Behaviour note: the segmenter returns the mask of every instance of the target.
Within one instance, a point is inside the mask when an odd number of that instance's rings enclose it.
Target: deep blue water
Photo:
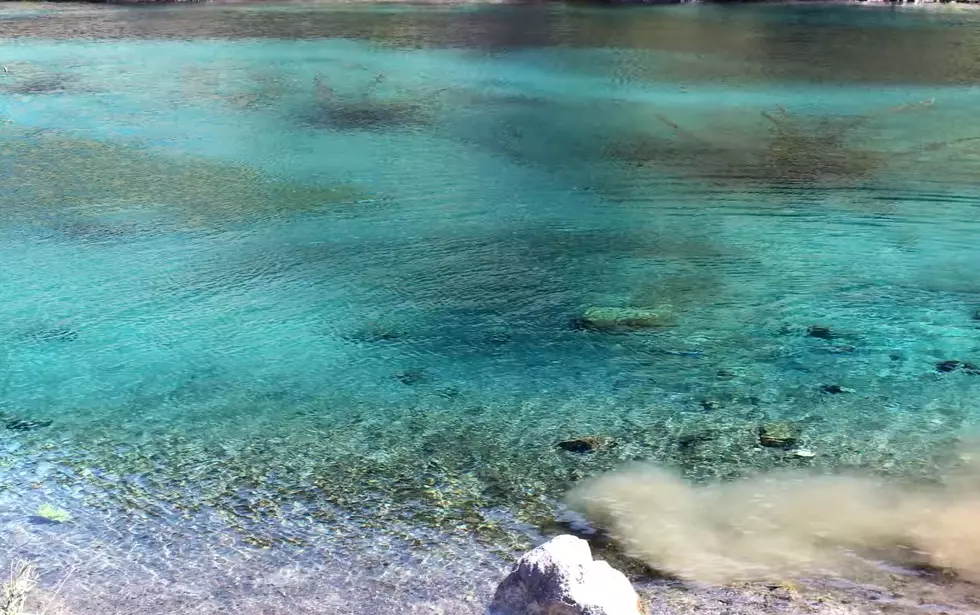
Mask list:
[[[92,578],[157,588],[139,609],[175,608],[156,583],[190,586],[213,597],[199,612],[221,612],[242,590],[263,596],[258,577],[338,558],[350,567],[326,583],[340,598],[359,591],[367,613],[393,594],[428,601],[473,591],[474,578],[554,523],[562,493],[578,480],[638,459],[663,463],[698,481],[776,467],[856,468],[915,478],[940,474],[952,444],[977,424],[980,352],[980,126],[974,121],[980,97],[980,16],[970,12],[868,10],[854,7],[683,7],[611,10],[558,7],[360,7],[293,4],[151,9],[3,7],[0,126],[0,413],[0,522],[10,534],[10,553],[37,558],[51,579],[84,562]],[[642,331],[595,331],[572,326],[588,307],[638,307],[670,314],[671,326]],[[772,420],[794,421],[811,459],[759,445],[758,426]],[[586,455],[563,452],[554,443],[586,434],[613,437],[617,446]],[[45,525],[32,515],[43,502],[72,512],[72,523]],[[378,573],[374,557],[405,564],[400,573]],[[936,365],[953,359],[964,364],[943,373]],[[209,583],[236,588],[216,598]]]

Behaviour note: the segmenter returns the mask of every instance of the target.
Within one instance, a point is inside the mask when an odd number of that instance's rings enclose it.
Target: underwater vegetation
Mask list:
[[[24,96],[42,95],[63,93],[75,88],[77,84],[77,80],[75,76],[69,73],[59,72],[52,72],[40,66],[31,63],[21,62],[12,62],[3,66],[0,75],[0,94]]]
[[[0,170],[9,176],[18,177],[17,185],[0,191],[0,207],[4,209],[6,222],[58,218],[63,224],[73,219],[78,223],[119,214],[132,218],[147,214],[160,217],[182,227],[200,228],[272,217],[291,212],[315,211],[333,205],[354,203],[363,197],[359,191],[347,184],[315,185],[271,176],[244,164],[218,162],[186,155],[174,155],[148,149],[135,144],[112,143],[85,139],[57,132],[31,131],[8,125],[0,129]]]
[[[27,602],[29,597],[39,585],[36,566],[27,562],[18,561],[11,563],[9,577],[0,584],[0,615],[24,615]]]
[[[183,99],[189,99],[206,104],[217,102],[224,104],[238,111],[249,111],[269,108],[281,104],[283,100],[293,89],[290,80],[280,73],[251,67],[220,64],[214,67],[193,65],[184,69],[179,84],[179,96]]]
[[[345,131],[354,130],[386,130],[424,126],[432,122],[436,113],[434,105],[437,97],[443,90],[429,92],[409,98],[382,90],[388,79],[384,73],[379,73],[353,92],[340,92],[330,85],[321,74],[314,78],[312,108],[306,115],[306,120],[310,125]]]
[[[795,114],[782,107],[758,112],[759,122],[743,117],[729,120],[709,131],[690,128],[662,113],[654,114],[656,121],[669,129],[669,134],[641,131],[607,143],[605,150],[610,157],[643,167],[671,169],[729,185],[733,182],[769,185],[794,185],[824,187],[841,187],[854,186],[873,179],[882,171],[911,170],[923,154],[958,148],[971,143],[980,142],[980,135],[921,143],[910,148],[898,149],[883,144],[875,129],[875,122],[885,116],[899,113],[926,112],[934,107],[934,99],[904,105],[865,115],[813,115]]]

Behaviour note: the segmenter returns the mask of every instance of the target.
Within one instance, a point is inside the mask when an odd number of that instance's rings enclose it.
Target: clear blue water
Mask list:
[[[936,370],[942,361],[980,362],[980,126],[974,121],[980,97],[980,15],[970,12],[868,10],[852,7],[686,7],[608,10],[560,7],[351,7],[295,4],[151,9],[4,7],[0,104],[0,290],[0,413],[0,521],[10,536],[10,553],[37,558],[51,579],[84,564],[88,581],[154,588],[155,599],[115,596],[119,609],[170,609],[200,592],[212,596],[199,612],[212,612],[279,587],[266,576],[315,569],[341,602],[357,593],[367,613],[395,595],[422,602],[474,595],[444,608],[468,613],[486,595],[478,583],[555,522],[563,492],[578,480],[638,459],[667,464],[698,480],[787,466],[866,469],[904,477],[936,476],[955,442],[976,428],[980,377],[968,369]],[[592,331],[571,326],[588,307],[645,307],[671,314],[672,326],[643,331]],[[812,459],[759,445],[759,424],[793,420]],[[554,443],[587,434],[614,438],[617,446],[582,456],[562,451]],[[72,512],[71,524],[44,524],[33,513],[44,502]],[[348,562],[340,574],[317,567],[330,560]],[[160,599],[173,584],[195,589]],[[812,326],[831,327],[831,337],[810,335]]]

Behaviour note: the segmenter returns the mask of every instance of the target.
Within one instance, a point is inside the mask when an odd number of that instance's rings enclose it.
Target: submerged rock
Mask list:
[[[799,426],[793,423],[785,421],[773,421],[764,423],[759,426],[759,440],[760,444],[767,447],[782,448],[792,448],[797,444],[801,433]]]
[[[808,336],[823,339],[834,339],[834,332],[829,326],[819,325],[810,325],[808,328]]]
[[[681,451],[688,451],[703,444],[716,439],[719,434],[713,430],[704,430],[702,431],[684,434],[678,437],[677,443]]]
[[[945,373],[953,372],[961,366],[961,362],[957,360],[946,360],[948,361],[943,361],[936,364],[937,371]]]
[[[46,503],[39,506],[36,512],[36,518],[46,522],[58,524],[71,522],[73,519],[72,515],[66,511]]]
[[[587,436],[558,442],[555,446],[565,451],[583,454],[594,452],[615,446],[615,440],[607,436]]]
[[[573,320],[573,325],[578,328],[606,330],[611,329],[637,329],[666,327],[675,325],[673,314],[663,309],[633,308],[603,307],[592,307],[585,310],[581,316]]]
[[[587,541],[570,535],[561,535],[530,551],[521,557],[510,573],[498,586],[487,615],[639,615],[641,611],[639,597],[627,578],[604,561],[594,560]]]
[[[936,364],[936,370],[942,373],[950,373],[959,370],[971,375],[980,375],[980,366],[973,363],[956,360],[946,360]]]
[[[857,392],[853,389],[845,387],[835,384],[828,384],[821,387],[822,391],[826,393],[833,394],[854,393]]]

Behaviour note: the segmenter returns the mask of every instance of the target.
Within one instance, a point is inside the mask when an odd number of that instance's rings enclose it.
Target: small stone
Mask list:
[[[534,549],[522,556],[509,574],[498,586],[488,611],[488,615],[640,615],[641,611],[639,597],[627,578],[604,561],[594,560],[587,541],[570,535],[561,535]]]
[[[607,436],[583,436],[585,437],[576,438],[558,442],[555,446],[569,452],[582,454],[591,453],[615,446],[615,440]]]
[[[675,325],[673,315],[667,311],[642,308],[592,307],[585,310],[581,316],[573,320],[573,326],[576,328],[602,330],[617,329],[634,329],[657,328]]]
[[[790,448],[796,445],[800,436],[801,431],[798,425],[785,421],[771,421],[763,424],[759,426],[759,440],[760,444],[767,447],[782,448]]]
[[[964,362],[956,360],[949,360],[936,363],[936,370],[942,373],[949,373],[960,369],[965,373],[971,375],[980,375],[980,366],[970,362]]]
[[[832,339],[834,336],[832,329],[830,327],[821,325],[810,325],[808,328],[808,336],[823,339]]]
[[[948,373],[954,371],[961,366],[961,362],[957,360],[946,360],[948,361],[943,361],[936,364],[937,371],[944,373]]]
[[[853,389],[845,387],[835,384],[831,384],[822,386],[822,391],[826,393],[832,394],[853,393],[857,392]]]
[[[810,459],[816,456],[817,454],[807,449],[797,449],[791,452],[794,457]]]

